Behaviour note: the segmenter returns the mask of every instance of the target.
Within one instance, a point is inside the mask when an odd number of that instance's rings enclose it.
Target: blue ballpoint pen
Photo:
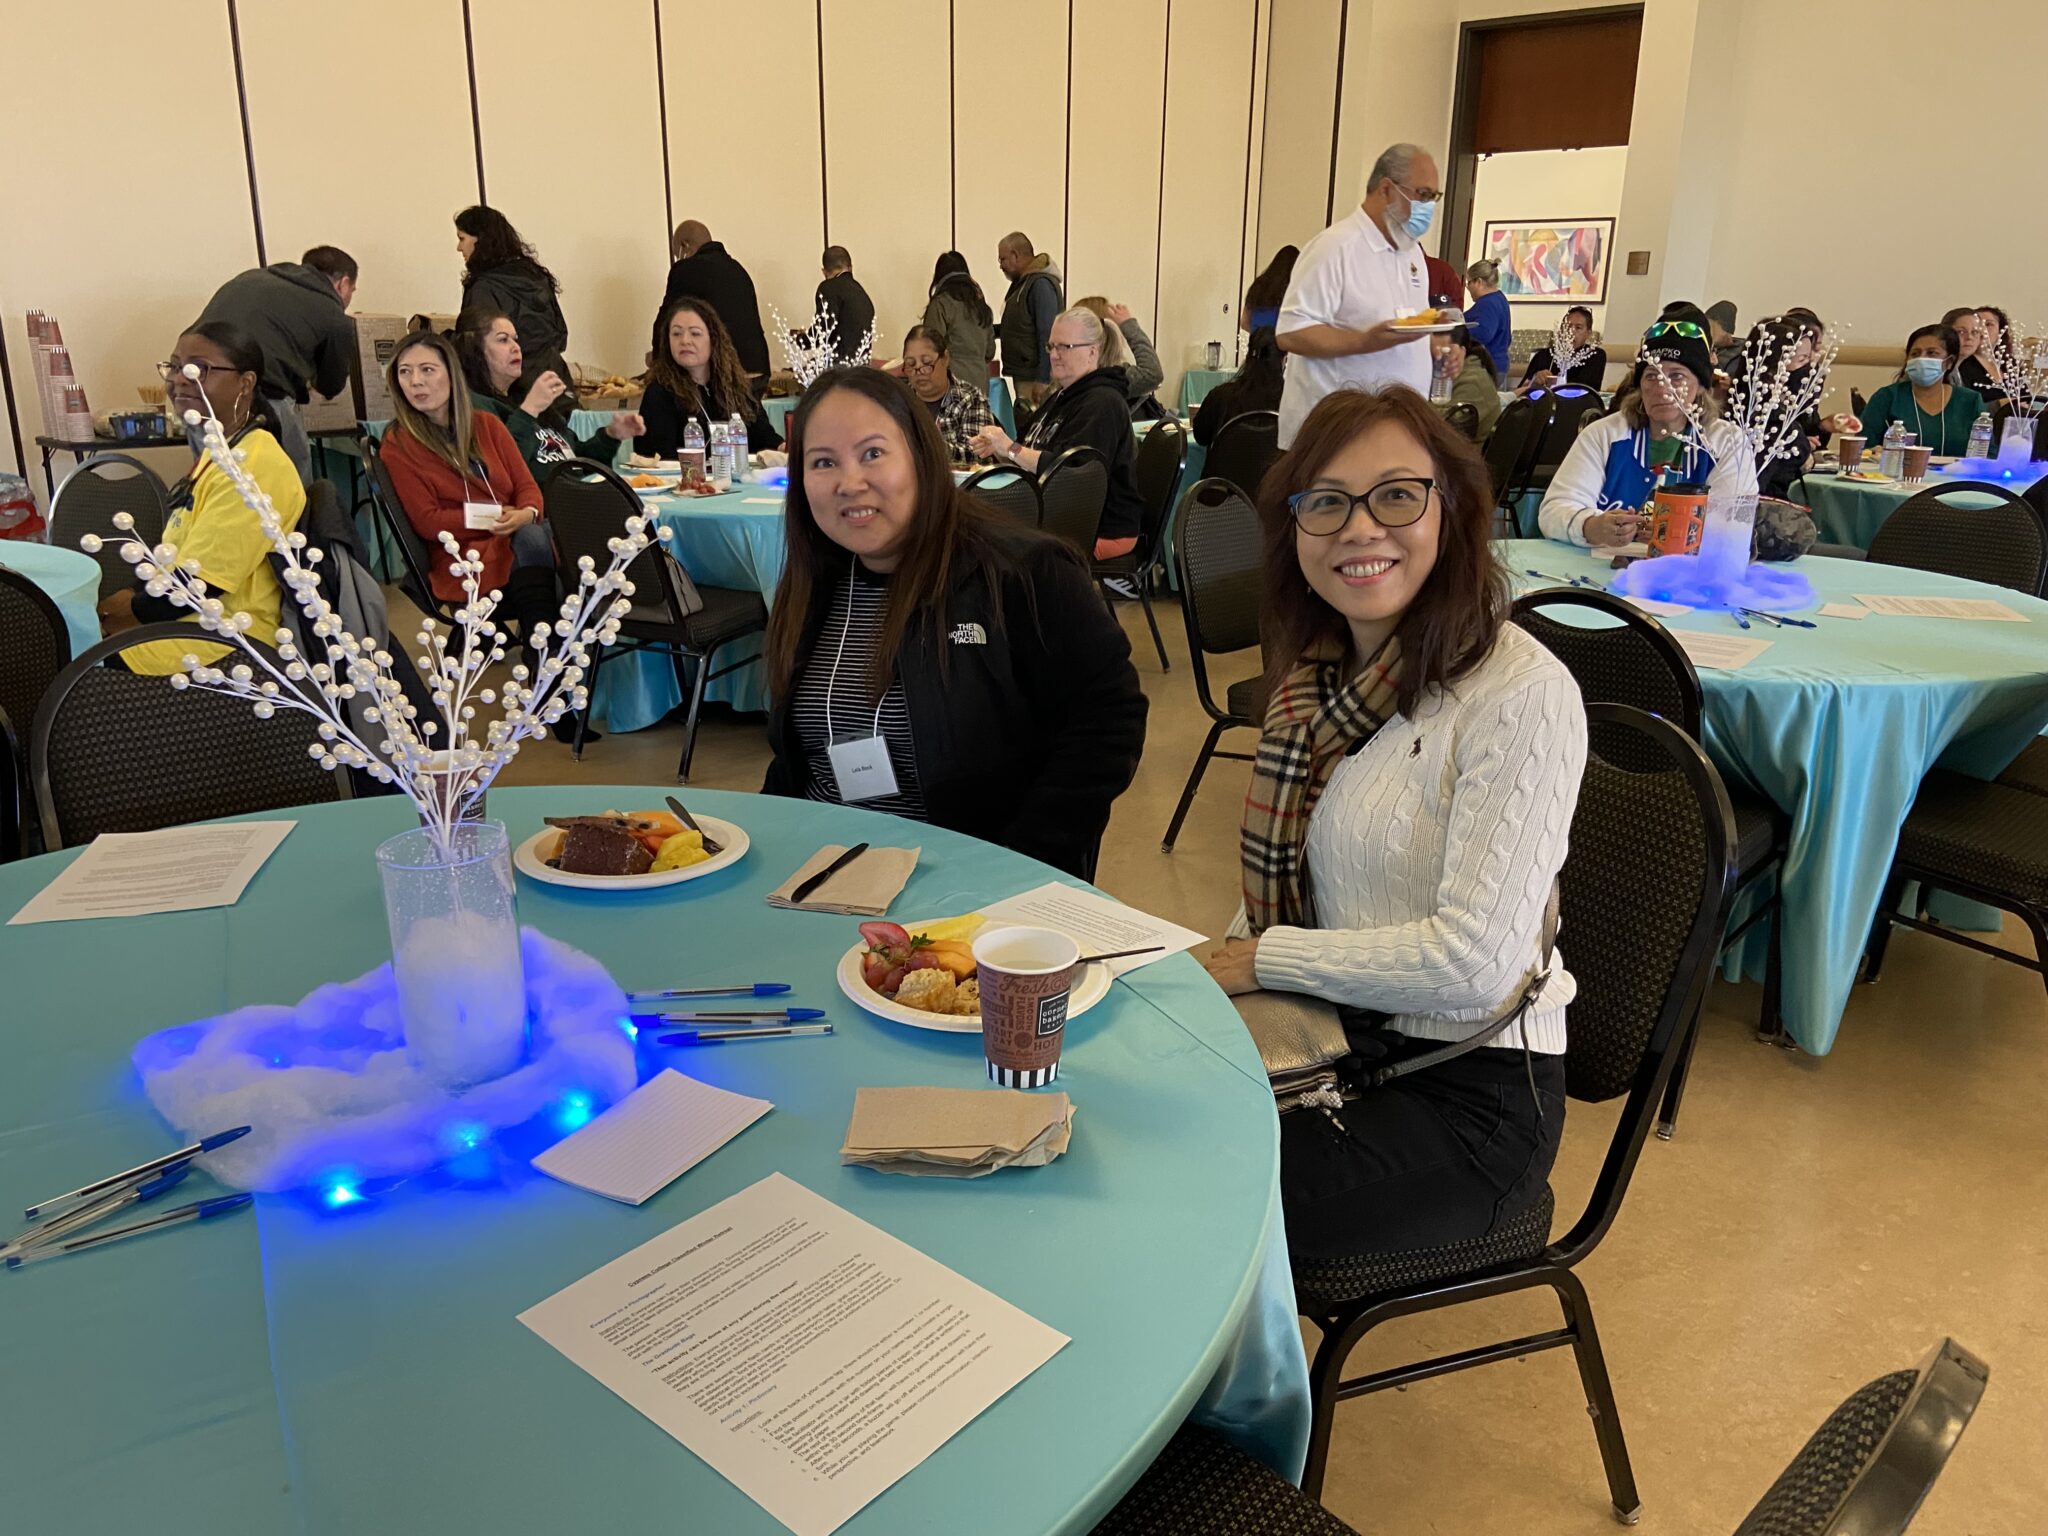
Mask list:
[[[93,1200],[48,1221],[28,1228],[0,1247],[0,1259],[40,1246],[108,1216],[129,1205],[148,1201],[175,1185],[190,1171],[191,1161],[187,1159],[148,1179]]]
[[[784,995],[793,990],[792,984],[761,982],[748,985],[727,987],[668,989],[628,992],[628,1001],[632,1003],[719,997],[763,997]]]
[[[782,1010],[754,1012],[710,1010],[695,1012],[674,1011],[635,1016],[636,1025],[643,1020],[655,1025],[686,1023],[708,1023],[741,1027],[763,1027],[771,1023],[796,1023],[813,1021],[825,1018],[825,1009],[794,1007]]]
[[[212,1151],[249,1133],[251,1127],[246,1125],[212,1134],[180,1149],[25,1209],[25,1218],[33,1220],[53,1207],[77,1199],[82,1199],[147,1176]]]
[[[830,1022],[786,1025],[757,1029],[731,1029],[699,1030],[666,1034],[658,1037],[658,1043],[665,1046],[697,1046],[760,1039],[833,1034],[834,1028]]]
[[[207,1199],[172,1210],[148,1220],[67,1241],[36,1246],[6,1259],[6,1267],[12,1270],[43,1259],[67,1255],[159,1229],[195,1221],[206,1221],[239,1209],[252,1202],[254,1196],[246,1192]]]

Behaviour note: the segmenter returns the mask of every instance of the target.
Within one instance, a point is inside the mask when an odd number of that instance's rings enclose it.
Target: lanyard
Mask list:
[[[850,563],[846,587],[847,599],[846,616],[828,684],[826,706],[826,729],[828,742],[837,736],[833,702],[834,692],[850,630],[854,607],[856,575]],[[883,704],[888,691],[885,687],[882,698],[878,699],[871,734],[879,737]]]

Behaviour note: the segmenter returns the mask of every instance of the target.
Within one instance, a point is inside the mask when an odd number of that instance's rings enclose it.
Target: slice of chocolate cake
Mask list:
[[[598,876],[630,876],[648,872],[654,859],[641,841],[614,823],[593,818],[567,827],[557,856],[550,862],[565,872]]]

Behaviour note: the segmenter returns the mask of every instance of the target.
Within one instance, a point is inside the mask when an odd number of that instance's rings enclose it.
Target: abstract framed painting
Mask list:
[[[1501,293],[1512,300],[1525,303],[1599,303],[1604,301],[1615,221],[1612,217],[1544,220],[1487,221],[1484,227],[1483,255],[1499,263]]]

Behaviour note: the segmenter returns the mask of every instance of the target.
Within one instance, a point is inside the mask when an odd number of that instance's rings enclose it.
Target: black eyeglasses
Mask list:
[[[1078,343],[1062,343],[1047,341],[1046,350],[1055,353],[1066,353],[1098,347],[1100,343],[1096,342]]]
[[[1433,478],[1395,478],[1379,483],[1360,496],[1332,488],[1316,488],[1300,492],[1288,498],[1289,510],[1301,531],[1312,536],[1331,536],[1341,532],[1350,522],[1357,508],[1363,505],[1380,526],[1389,528],[1411,525],[1424,516],[1434,484]]]
[[[935,370],[940,359],[920,360],[906,356],[903,360],[902,367],[906,373],[927,373]]]
[[[1660,321],[1650,326],[1646,337],[1653,339],[1668,334],[1672,334],[1695,339],[1704,339],[1707,333],[1704,328],[1690,321]]]
[[[1397,188],[1416,203],[1429,204],[1437,202],[1442,197],[1442,193],[1435,189],[1414,189],[1396,181]]]
[[[175,360],[159,361],[155,366],[160,379],[168,383],[175,376],[182,376],[185,367],[190,366],[199,368],[203,374],[215,372],[239,373],[241,370],[230,365],[220,365],[194,361],[188,363]]]

